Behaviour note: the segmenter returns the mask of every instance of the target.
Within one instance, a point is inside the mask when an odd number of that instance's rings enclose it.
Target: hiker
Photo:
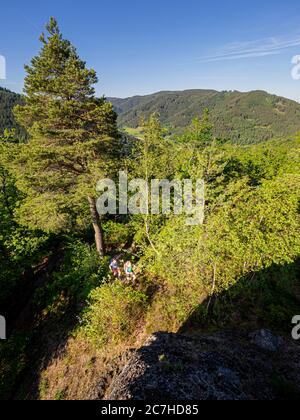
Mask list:
[[[111,260],[110,265],[110,269],[114,276],[114,277],[119,278],[121,277],[121,272],[118,261],[115,257],[114,259]]]
[[[126,277],[127,281],[128,280],[132,279],[135,280],[135,276],[132,263],[130,262],[132,261],[127,261],[124,265],[124,270]]]

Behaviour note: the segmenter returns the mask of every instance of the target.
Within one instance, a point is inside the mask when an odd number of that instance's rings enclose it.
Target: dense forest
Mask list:
[[[161,94],[148,106],[131,103],[121,116],[121,123],[141,127],[142,136],[135,138],[119,131],[116,113],[123,105],[95,97],[94,86],[98,79],[95,71],[87,68],[72,44],[62,36],[56,21],[52,17],[41,39],[41,51],[26,68],[24,102],[4,91],[0,92],[0,107],[14,107],[14,119],[27,133],[25,140],[12,119],[0,109],[1,127],[7,129],[0,136],[0,307],[7,320],[9,339],[0,343],[0,393],[2,399],[95,399],[104,397],[99,390],[99,379],[104,372],[110,372],[128,349],[140,346],[149,334],[159,331],[174,332],[182,331],[205,332],[223,329],[249,330],[264,327],[286,336],[290,335],[292,317],[299,312],[300,300],[299,264],[300,248],[300,133],[300,105],[259,92],[249,94],[204,92],[187,94],[181,101],[181,94]],[[104,177],[117,180],[119,170],[127,171],[130,179],[204,179],[206,187],[205,221],[199,226],[187,226],[185,215],[98,215],[96,208],[96,182]],[[111,257],[119,256],[134,263],[135,280],[114,279],[109,269]],[[172,105],[172,120],[169,105],[164,108],[161,101]],[[172,131],[172,124],[182,129]],[[180,110],[175,121],[175,108]]]
[[[138,96],[124,99],[110,98],[119,116],[119,126],[127,128],[139,128],[141,117],[149,118],[152,113],[159,112],[162,123],[169,128],[171,132],[175,130],[181,134],[184,129],[195,116],[200,116],[207,107],[210,111],[211,119],[214,124],[214,136],[229,139],[240,144],[258,143],[276,137],[286,136],[300,130],[300,105],[296,102],[261,91],[254,91],[245,93],[237,92],[219,92],[211,90],[189,90],[181,92],[161,92],[146,96]]]

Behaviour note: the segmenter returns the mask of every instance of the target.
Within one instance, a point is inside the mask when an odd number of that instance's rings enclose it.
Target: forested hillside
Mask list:
[[[121,128],[136,128],[140,126],[142,118],[148,118],[155,112],[159,113],[162,124],[170,129],[180,134],[193,118],[200,117],[205,109],[209,109],[214,127],[215,136],[228,139],[241,144],[258,143],[276,137],[280,137],[293,134],[300,130],[300,105],[296,102],[261,91],[255,91],[246,93],[236,92],[219,92],[211,90],[190,90],[179,92],[161,92],[146,96],[138,96],[125,99],[111,98],[107,99],[112,102],[118,115],[118,123]],[[22,102],[21,96],[12,92],[0,88],[0,133],[6,129],[15,128],[23,137],[26,133],[15,121],[12,111],[15,105]]]
[[[15,106],[23,102],[21,96],[6,89],[0,88],[0,134],[2,134],[6,128],[8,130],[12,129],[16,129],[18,135],[25,136],[25,132],[16,122],[12,111]]]
[[[138,128],[141,123],[141,118],[148,118],[155,112],[159,113],[161,122],[169,129],[181,133],[193,118],[200,117],[205,109],[209,109],[214,127],[215,136],[228,139],[240,144],[258,143],[276,137],[280,137],[293,134],[300,130],[300,105],[296,102],[260,91],[255,91],[246,93],[236,92],[221,92],[201,90],[190,90],[181,92],[163,92],[146,96],[138,96],[125,99],[111,98],[107,99],[113,104],[118,115],[119,126],[125,128]],[[20,135],[25,136],[25,130],[17,124],[12,112],[14,106],[22,102],[21,96],[7,90],[0,88],[0,130],[15,128]]]
[[[135,128],[139,126],[141,117],[148,117],[155,112],[159,113],[163,124],[180,132],[195,117],[201,116],[204,109],[209,108],[215,128],[214,133],[217,137],[230,139],[241,144],[258,143],[273,138],[292,134],[300,130],[300,105],[296,102],[261,91],[255,91],[246,93],[236,92],[219,92],[211,90],[188,90],[180,92],[161,92],[146,96],[139,96],[123,99],[113,98],[109,99],[114,105],[119,117],[119,126],[124,127],[130,127]]]
[[[299,259],[300,255],[300,133],[276,138],[281,131],[297,129],[299,105],[258,92],[249,94],[206,92],[198,105],[212,110],[194,119],[193,105],[189,113],[182,112],[181,132],[165,127],[158,114],[145,109],[141,139],[123,138],[117,127],[117,116],[110,102],[96,97],[94,86],[98,80],[94,70],[87,68],[74,46],[64,38],[55,19],[51,18],[41,39],[41,50],[26,67],[25,100],[13,110],[17,123],[26,128],[31,138],[24,143],[15,131],[0,136],[0,307],[7,320],[8,339],[0,342],[0,399],[105,399],[113,378],[122,370],[133,349],[140,349],[151,335],[160,332],[188,335],[179,342],[189,341],[189,352],[179,349],[185,357],[183,365],[172,352],[172,344],[155,350],[154,368],[177,383],[190,366],[204,364],[189,336],[231,330],[230,338],[223,338],[224,346],[233,343],[223,357],[241,362],[240,375],[245,362],[255,391],[252,398],[279,398],[299,395],[298,374],[286,378],[285,357],[277,365],[276,377],[269,378],[271,369],[267,352],[255,357],[257,370],[252,368],[252,349],[240,336],[264,328],[283,336],[293,347],[292,355],[298,352],[297,343],[291,343],[291,319],[300,309]],[[187,180],[205,182],[205,217],[203,223],[191,226],[186,223],[186,214],[175,214],[175,193],[170,192],[172,211],[161,214],[146,212],[139,214],[98,214],[96,205],[100,192],[95,187],[101,178],[119,183],[119,171],[126,172],[129,180]],[[226,125],[238,122],[233,133],[240,133],[240,145],[228,140],[228,131],[217,137],[214,112],[227,102]],[[258,136],[255,141],[247,122],[252,112],[268,130],[278,129],[275,139],[264,141]],[[235,381],[233,395],[244,396],[239,384]],[[214,367],[215,353],[205,352]],[[239,110],[245,107],[248,117],[243,119]],[[151,385],[159,391],[158,376]],[[261,389],[260,374],[268,381]],[[220,380],[219,372],[214,372],[216,380]],[[161,108],[163,122],[167,115]],[[246,357],[240,357],[240,346]],[[287,116],[291,124],[285,127]],[[128,263],[132,271],[125,271]],[[222,353],[220,339],[218,349]]]

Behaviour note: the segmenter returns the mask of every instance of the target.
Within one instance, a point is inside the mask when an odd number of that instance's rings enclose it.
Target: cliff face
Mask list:
[[[275,336],[271,332],[263,330],[249,335],[241,335],[234,333],[220,333],[209,335],[186,336],[175,334],[157,333],[150,337],[144,347],[134,352],[122,371],[115,377],[106,393],[105,399],[127,400],[249,400],[300,399],[300,348],[299,343],[283,340]]]

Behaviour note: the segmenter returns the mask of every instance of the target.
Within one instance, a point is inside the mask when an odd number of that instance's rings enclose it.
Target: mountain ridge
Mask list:
[[[126,98],[107,98],[112,102],[119,117],[119,127],[125,127],[138,128],[142,117],[148,117],[155,112],[159,113],[163,124],[178,131],[187,126],[194,117],[201,116],[205,107],[210,110],[212,122],[215,126],[215,135],[219,137],[228,138],[236,142],[245,144],[250,143],[259,143],[275,137],[288,136],[300,130],[300,104],[295,101],[260,90],[246,92],[234,91],[220,91],[209,89],[191,89],[182,91],[162,91],[143,96],[139,95]]]
[[[246,92],[234,91],[219,91],[211,89],[189,89],[181,91],[161,91],[147,95],[137,95],[126,98],[106,98],[113,104],[118,116],[119,127],[136,128],[140,126],[140,119],[148,117],[155,112],[160,114],[162,123],[172,131],[180,133],[183,128],[190,124],[192,119],[201,116],[205,108],[210,109],[211,119],[215,127],[215,136],[228,139],[241,144],[259,143],[273,138],[284,137],[292,135],[300,130],[300,104],[296,101],[268,93],[262,90],[258,90]],[[22,96],[7,89],[0,88],[0,135],[6,129],[16,128],[18,134],[24,136],[24,130],[15,122],[12,111],[15,105],[22,102]]]

